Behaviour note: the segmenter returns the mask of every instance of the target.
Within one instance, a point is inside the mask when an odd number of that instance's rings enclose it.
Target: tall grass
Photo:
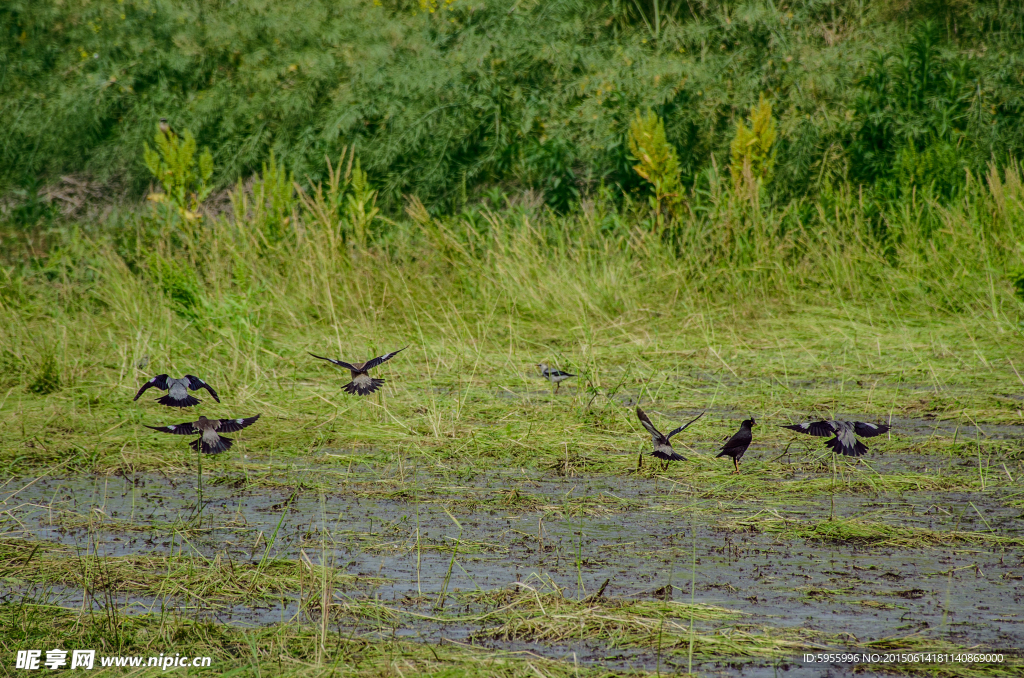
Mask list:
[[[156,341],[174,352],[193,354],[195,345],[221,344],[231,348],[240,380],[266,379],[264,356],[274,353],[275,338],[317,325],[329,332],[340,351],[356,336],[375,337],[366,350],[386,349],[381,338],[396,334],[414,339],[470,337],[491,342],[521,331],[538,343],[557,342],[568,329],[661,315],[680,317],[697,308],[735,312],[803,305],[868,307],[875,313],[983,314],[1015,324],[1020,310],[1010,281],[1019,264],[1024,224],[1024,197],[1019,170],[1014,165],[983,178],[971,176],[965,196],[948,207],[912,194],[888,216],[896,228],[884,241],[876,237],[855,191],[837,190],[822,201],[779,208],[736,197],[713,175],[709,190],[695,194],[689,213],[659,235],[655,215],[641,205],[620,209],[602,192],[575,214],[560,216],[544,208],[516,207],[494,212],[481,204],[449,218],[433,218],[413,199],[407,220],[372,220],[366,246],[354,236],[356,216],[329,187],[300,204],[290,197],[287,211],[267,203],[267,193],[255,205],[240,187],[233,212],[195,222],[175,221],[155,210],[111,231],[68,229],[49,234],[48,254],[34,258],[27,247],[9,247],[0,294],[0,342],[5,348],[6,378],[41,384],[74,383],[83,346],[117,345],[120,374],[131,375],[145,345]],[[73,323],[77,337],[56,336],[52,322]]]

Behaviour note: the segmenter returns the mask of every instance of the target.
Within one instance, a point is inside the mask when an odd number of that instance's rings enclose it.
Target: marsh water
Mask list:
[[[329,450],[304,465],[277,468],[282,483],[252,483],[243,459],[229,472],[205,476],[202,521],[196,520],[196,476],[139,475],[11,478],[5,487],[4,537],[59,544],[78,556],[171,555],[257,564],[263,559],[305,559],[353,576],[334,591],[339,600],[365,599],[394,610],[414,613],[387,624],[340,616],[331,622],[340,630],[436,642],[469,643],[627,669],[678,668],[679,656],[665,658],[648,649],[610,647],[600,640],[557,643],[494,639],[483,622],[464,614],[480,607],[474,592],[527,587],[581,600],[603,588],[602,600],[672,600],[705,604],[742,612],[741,628],[797,628],[826,633],[834,640],[820,649],[856,649],[871,641],[915,635],[963,646],[1009,651],[1024,647],[1024,553],[1018,545],[957,540],[901,545],[851,540],[809,539],[757,529],[758,521],[807,522],[850,518],[938,532],[1024,537],[1024,511],[1009,491],[865,492],[809,496],[774,495],[740,500],[702,494],[688,484],[683,464],[661,473],[633,474],[564,473],[508,468],[495,471],[439,474],[409,461],[398,476],[381,477],[370,464],[345,461],[347,450]],[[273,599],[220,605],[192,598],[169,601],[183,613],[230,624],[260,625],[307,617],[300,591]],[[877,474],[910,470],[937,475],[971,474],[980,461],[953,456],[889,454],[867,458]],[[747,675],[774,675],[782,663],[792,675],[822,675],[821,667],[801,664],[795,654],[792,659],[725,658],[702,666],[707,671]],[[82,588],[30,585],[3,583],[4,600],[34,597],[69,606],[82,606]],[[111,598],[131,611],[144,612],[169,603],[121,588]],[[798,463],[783,482],[824,476],[822,470]],[[302,490],[306,477],[328,482],[329,490]],[[746,460],[769,455],[753,446]],[[833,666],[830,675],[843,675],[853,667]]]

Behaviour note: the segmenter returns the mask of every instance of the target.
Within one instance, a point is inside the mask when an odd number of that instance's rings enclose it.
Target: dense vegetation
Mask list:
[[[810,0],[792,3],[511,1],[322,2],[303,3],[77,0],[3,5],[2,170],[6,187],[6,300],[52,308],[52,279],[83,283],[63,289],[57,306],[71,305],[103,269],[161,289],[172,310],[191,324],[226,317],[227,309],[209,310],[238,290],[237,309],[269,304],[259,316],[268,328],[276,320],[267,297],[249,298],[252,289],[279,290],[278,315],[321,297],[290,263],[315,261],[342,281],[360,269],[373,281],[357,293],[372,296],[388,286],[381,261],[403,280],[423,275],[451,293],[461,312],[511,298],[520,312],[581,305],[612,315],[637,306],[630,296],[737,295],[796,301],[815,295],[875,303],[883,292],[893,303],[957,313],[982,307],[1015,318],[1024,207],[1018,158],[1024,150],[1024,63],[1019,50],[1024,14],[1020,3],[906,0],[871,4]],[[145,194],[144,186],[160,184],[145,205],[86,220],[79,229],[40,229],[56,215],[38,196],[65,172]],[[195,267],[226,246],[233,252],[222,270]],[[181,136],[153,135],[163,115]],[[518,271],[509,281],[494,280],[492,270]]]
[[[403,194],[416,194],[434,213],[454,210],[496,188],[512,194],[534,188],[556,209],[567,211],[602,184],[616,187],[615,197],[649,188],[633,169],[626,134],[635,111],[651,108],[664,119],[667,138],[676,150],[683,186],[702,189],[711,166],[726,164],[736,127],[762,95],[773,105],[778,124],[775,170],[766,195],[781,205],[847,183],[864,188],[883,205],[909,191],[926,191],[948,201],[963,188],[967,169],[981,175],[992,160],[1001,166],[1024,150],[1024,5],[1007,0],[935,0],[740,2],[729,0],[547,0],[452,0],[444,3],[404,0],[306,0],[301,3],[212,0],[13,0],[0,6],[0,173],[7,188],[31,189],[69,172],[124,182],[137,196],[150,180],[139,151],[162,115],[213,151],[218,185],[230,184],[259,170],[271,151],[305,184],[326,178],[326,159],[353,145],[387,212],[398,212]]]
[[[887,652],[979,650],[1002,627],[1020,577],[1021,406],[1024,273],[1024,3],[1013,0],[8,0],[0,3],[0,464],[6,485],[0,547],[8,657],[21,648],[96,647],[119,653],[213,655],[216,671],[242,676],[295,675],[597,676],[620,649],[652,676],[697,665],[777,667],[799,652],[857,643]],[[157,373],[200,375],[221,394],[198,405],[204,416],[262,416],[229,453],[200,458],[179,438],[146,429],[189,417],[132,394]],[[872,440],[870,457],[847,461],[775,424],[851,414],[893,423],[892,437]],[[677,440],[688,460],[663,471],[640,454],[652,441],[635,417],[640,402],[664,426],[704,409],[708,414]],[[338,393],[346,375],[307,353],[360,360],[407,347],[374,373],[388,381],[372,398]],[[695,582],[718,580],[727,570],[737,577],[712,592],[764,617],[726,610],[695,625]],[[760,422],[740,476],[715,453],[743,416]],[[511,562],[523,592],[481,588],[471,574],[491,557]],[[965,583],[985,606],[954,623],[949,589]],[[281,623],[233,626],[249,604],[265,609],[281,601]],[[541,360],[576,374],[556,395],[535,374]],[[1014,676],[1015,666],[973,663],[956,669],[959,676]],[[585,636],[599,654],[541,661],[533,650],[558,654]],[[857,610],[876,637],[839,626],[844,608]],[[805,574],[824,545],[830,556],[817,581]],[[559,576],[519,576],[533,559]],[[432,644],[435,630],[480,645]],[[911,574],[887,580],[894,552]],[[497,654],[502,637],[531,653]],[[930,664],[904,664],[906,671],[934,675]],[[770,557],[794,568],[765,572]],[[300,611],[285,622],[286,595]],[[459,591],[457,568],[474,584]]]

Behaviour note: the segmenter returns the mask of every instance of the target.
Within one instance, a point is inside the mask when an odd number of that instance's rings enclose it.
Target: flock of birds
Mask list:
[[[781,427],[814,436],[831,438],[824,443],[836,453],[848,456],[863,456],[869,449],[857,438],[878,436],[889,431],[890,426],[856,421],[824,420]],[[260,418],[260,414],[250,417],[223,419],[209,419],[201,415],[197,421],[165,426],[146,426],[151,429],[171,434],[199,436],[189,444],[195,451],[211,454],[223,452],[232,447],[232,440],[220,434],[238,431],[255,423]],[[135,396],[135,402],[151,387],[167,391],[167,395],[158,398],[156,402],[172,407],[191,407],[202,402],[188,392],[206,389],[218,404],[220,399],[212,387],[194,375],[175,378],[162,374],[151,379],[142,386]],[[351,379],[342,388],[345,392],[359,396],[371,395],[385,383],[384,379],[371,377],[369,371],[379,366],[407,348],[405,347],[361,363],[351,363],[309,353],[313,357],[350,370]],[[694,419],[666,434],[661,433],[654,425],[646,413],[638,406],[636,412],[639,421],[652,437],[653,451],[649,454],[667,464],[673,461],[685,461],[684,457],[673,449],[670,438],[684,431],[703,416],[703,411]],[[731,457],[735,467],[734,473],[739,473],[739,462],[753,440],[752,429],[757,422],[752,418],[742,421],[739,430],[726,441],[716,458]],[[553,384],[556,393],[561,382],[578,375],[550,368],[546,363],[537,363],[540,375]]]

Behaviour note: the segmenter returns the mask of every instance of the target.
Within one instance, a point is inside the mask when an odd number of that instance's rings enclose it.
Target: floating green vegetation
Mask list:
[[[824,520],[810,521],[758,514],[753,517],[723,521],[719,525],[720,529],[737,532],[762,532],[788,538],[796,538],[862,545],[913,548],[957,545],[1014,546],[1024,545],[1024,538],[989,532],[965,531],[940,531],[851,518],[832,518]]]
[[[104,614],[91,614],[50,605],[0,603],[0,623],[13,641],[4,648],[10,651],[43,647],[94,648],[99,656],[122,655],[148,657],[164,654],[170,646],[183,656],[211,656],[211,674],[229,674],[246,678],[258,678],[269,675],[302,678],[334,674],[365,678],[379,678],[383,676],[440,675],[464,678],[537,678],[538,674],[555,678],[605,678],[613,675],[644,676],[652,674],[640,671],[623,672],[589,668],[575,663],[455,643],[442,644],[401,642],[373,635],[365,637],[325,630],[322,625],[285,623],[249,628],[185,619],[173,614],[129,614],[115,608]],[[148,677],[167,675],[159,668],[135,670],[131,675]]]
[[[279,599],[284,593],[301,593],[326,582],[339,589],[378,586],[384,579],[371,577],[359,577],[315,564],[307,557],[296,560],[269,558],[243,563],[220,557],[209,559],[197,555],[163,556],[99,556],[92,554],[76,554],[70,549],[35,543],[2,542],[0,546],[0,577],[10,585],[57,585],[117,596],[127,595],[140,598],[171,599],[204,605],[216,605],[231,602]]]

